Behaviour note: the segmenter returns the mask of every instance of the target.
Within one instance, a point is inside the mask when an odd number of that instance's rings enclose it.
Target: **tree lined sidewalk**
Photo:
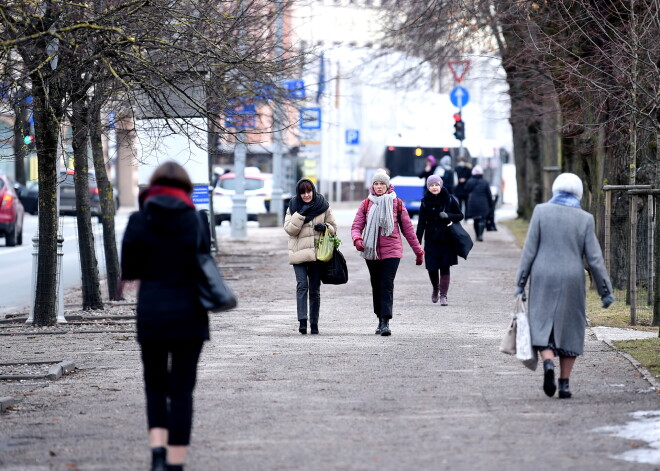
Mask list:
[[[339,233],[351,276],[347,285],[322,287],[319,337],[297,333],[294,273],[287,260],[286,235],[281,228],[248,228],[249,241],[220,240],[219,263],[225,276],[240,298],[237,310],[212,315],[212,339],[203,350],[196,393],[193,439],[187,469],[272,470],[530,469],[573,469],[650,470],[654,467],[613,457],[634,448],[647,450],[645,441],[613,437],[598,428],[627,424],[633,412],[660,410],[660,396],[627,360],[589,332],[583,357],[578,359],[572,378],[573,399],[546,398],[541,390],[541,371],[531,372],[513,358],[497,351],[513,305],[512,287],[520,252],[507,229],[486,233],[484,242],[476,244],[468,260],[453,268],[448,307],[430,303],[431,287],[426,271],[414,264],[414,254],[406,247],[395,284],[394,314],[391,338],[373,335],[377,321],[371,310],[371,292],[366,265],[351,245],[347,222],[355,211],[338,209]],[[1,396],[11,395],[18,402],[5,414],[0,459],[3,469],[149,469],[139,351],[130,325],[118,329],[119,319],[88,334],[73,326],[56,326],[68,334],[1,336],[5,361],[60,355],[76,362],[77,372],[54,382],[0,383]],[[19,332],[18,327],[4,327],[0,333]],[[43,333],[56,327],[32,329]]]

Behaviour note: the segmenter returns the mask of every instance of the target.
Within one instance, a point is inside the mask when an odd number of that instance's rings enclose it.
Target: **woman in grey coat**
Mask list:
[[[530,278],[529,303],[529,316],[532,344],[540,353],[543,360],[544,372],[543,390],[551,398],[557,389],[554,376],[554,356],[560,356],[559,398],[570,398],[569,377],[576,358],[583,353],[586,319],[585,267],[583,261],[587,264],[605,308],[613,302],[611,283],[605,267],[601,249],[595,234],[593,216],[579,207],[583,189],[582,180],[575,174],[563,173],[558,176],[552,185],[553,197],[549,202],[535,207],[530,223],[516,279],[516,296],[522,294],[526,283]]]

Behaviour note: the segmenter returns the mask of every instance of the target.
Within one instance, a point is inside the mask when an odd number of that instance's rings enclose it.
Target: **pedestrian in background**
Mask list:
[[[201,248],[198,248],[199,219],[191,198],[193,187],[188,174],[179,164],[171,161],[158,166],[152,175],[149,187],[141,193],[141,209],[130,216],[123,239],[121,257],[122,279],[140,281],[137,303],[137,339],[140,345],[143,366],[149,440],[152,450],[152,471],[182,471],[191,434],[193,413],[193,396],[198,362],[204,341],[210,338],[207,312],[200,303],[197,288],[199,270],[197,250],[210,251],[210,230],[208,224],[202,227]]]
[[[385,336],[391,335],[389,322],[393,314],[393,301],[394,281],[399,264],[403,254],[403,248],[401,234],[405,237],[416,256],[416,265],[422,265],[424,252],[416,237],[413,225],[406,209],[390,184],[390,179],[383,169],[379,169],[373,176],[368,198],[363,201],[358,209],[351,228],[351,234],[354,245],[365,260],[370,274],[374,312],[379,320],[375,334]]]
[[[302,335],[307,333],[308,312],[308,298],[309,300],[309,318],[311,330],[310,334],[319,334],[318,326],[320,309],[321,262],[317,261],[316,254],[316,244],[320,235],[325,229],[334,235],[337,231],[337,224],[327,201],[321,194],[317,193],[315,186],[311,180],[304,178],[296,184],[296,195],[291,200],[285,216],[284,229],[289,236],[288,246],[289,262],[293,266],[296,279],[297,316],[299,323],[299,331]]]
[[[529,226],[516,278],[517,287],[514,296],[522,294],[526,284],[530,279],[529,304],[528,310],[532,344],[542,357],[544,369],[543,390],[551,398],[557,389],[554,373],[554,356],[560,356],[559,398],[570,398],[569,378],[577,356],[583,353],[586,321],[585,260],[601,299],[603,308],[607,308],[614,301],[610,279],[606,270],[600,246],[595,235],[595,225],[593,216],[579,207],[584,185],[579,177],[571,173],[563,173],[556,178],[552,186],[553,195],[549,202],[535,206]]]
[[[455,184],[455,173],[451,165],[451,158],[449,155],[445,155],[445,156],[441,158],[440,163],[436,169],[434,174],[442,178],[443,183],[442,188],[446,189],[449,194],[452,194]],[[427,189],[428,187],[428,180],[427,182]]]
[[[424,178],[424,185],[426,185],[426,181],[429,176],[434,174],[438,166],[436,158],[432,155],[428,155],[426,159],[426,164],[423,172],[419,173],[419,178]]]
[[[427,192],[421,202],[416,233],[418,240],[421,244],[424,235],[424,247],[426,268],[433,288],[431,299],[433,303],[437,303],[439,294],[441,306],[448,306],[447,294],[450,282],[450,266],[458,264],[457,254],[453,246],[448,228],[452,224],[461,221],[464,216],[461,212],[458,203],[443,186],[443,179],[436,175],[428,177],[427,184]]]
[[[454,170],[457,183],[453,190],[453,195],[458,199],[461,212],[466,213],[467,209],[468,192],[466,191],[465,186],[471,176],[472,170],[472,166],[467,161],[466,157],[459,157],[457,165]]]
[[[483,170],[481,166],[477,165],[472,169],[472,175],[464,187],[468,195],[467,210],[466,218],[473,219],[476,238],[479,241],[483,241],[483,234],[485,227],[487,217],[494,205],[489,182],[483,178]]]

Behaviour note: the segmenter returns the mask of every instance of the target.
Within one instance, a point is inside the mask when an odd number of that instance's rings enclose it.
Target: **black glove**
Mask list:
[[[318,223],[314,225],[314,230],[320,232],[321,232],[325,231],[326,227],[325,224],[321,223]]]
[[[448,217],[447,213],[443,211],[439,213],[439,218],[442,219],[447,219]]]
[[[305,215],[306,212],[311,208],[311,204],[304,204],[297,212],[301,215]]]
[[[603,308],[607,308],[614,302],[614,298],[612,294],[610,294],[603,296],[601,299]]]

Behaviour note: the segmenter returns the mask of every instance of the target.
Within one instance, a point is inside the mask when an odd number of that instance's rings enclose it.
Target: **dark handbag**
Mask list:
[[[331,258],[330,261],[323,263],[321,270],[321,281],[325,284],[333,284],[338,285],[347,283],[348,279],[348,271],[345,259],[339,250],[335,249]]]
[[[488,214],[487,214],[485,222],[486,222],[485,227],[486,231],[497,231],[497,228],[495,222],[495,206],[499,198],[499,195],[494,198],[493,203],[490,209]]]
[[[202,252],[202,231],[205,230],[205,225],[200,218],[206,218],[204,214],[198,212],[197,254],[197,258],[200,271],[199,279],[197,284],[200,302],[205,309],[212,312],[220,312],[232,309],[237,306],[237,299],[233,292],[226,283],[219,271],[216,262],[210,253]]]
[[[473,242],[469,234],[465,230],[459,222],[452,222],[447,228],[454,249],[457,255],[462,258],[466,259],[473,246]]]

